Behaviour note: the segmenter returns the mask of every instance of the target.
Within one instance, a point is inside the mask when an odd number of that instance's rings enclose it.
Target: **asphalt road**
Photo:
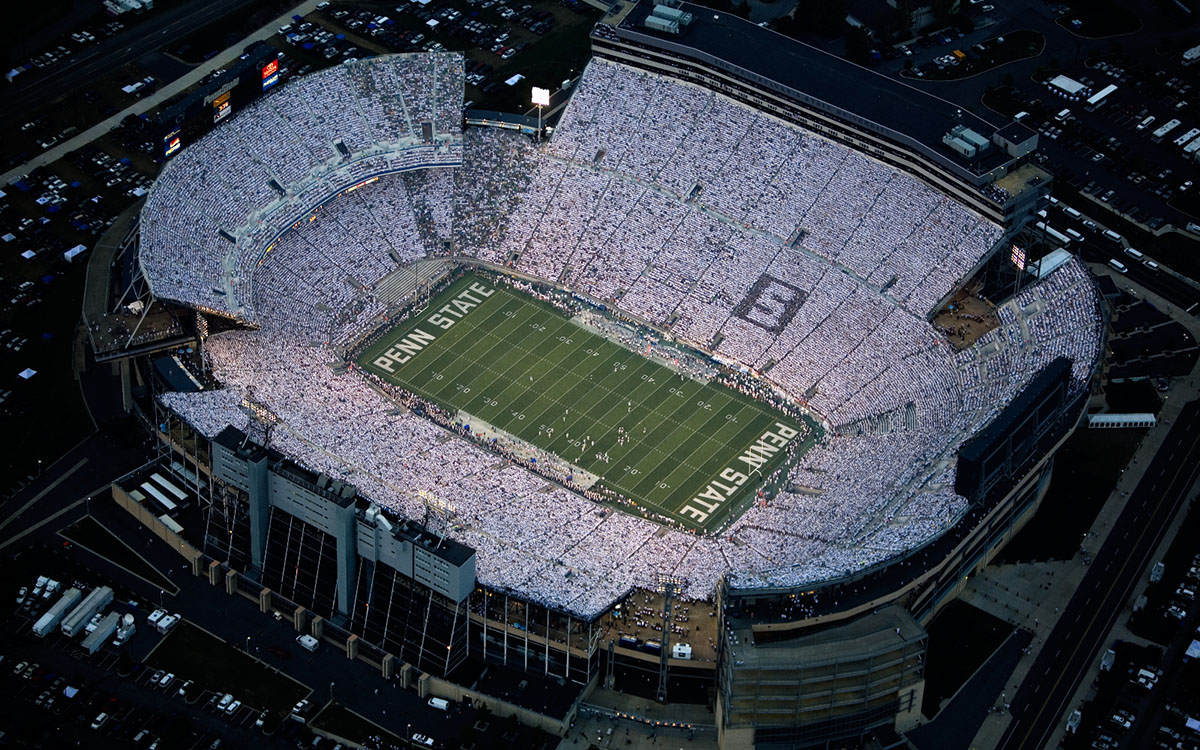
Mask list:
[[[1011,703],[1012,721],[997,747],[1002,749],[1041,748],[1063,717],[1064,710],[1130,596],[1173,517],[1200,475],[1200,401],[1191,401],[1183,409],[1161,447],[1145,471],[1108,538],[1098,553]]]
[[[152,51],[183,37],[252,1],[248,0],[194,0],[130,28],[93,48],[82,50],[49,69],[35,69],[16,78],[10,89],[0,122],[16,121],[31,109],[41,106],[67,93],[87,86],[93,81],[128,63],[132,62]]]
[[[1082,222],[1073,220],[1057,207],[1047,208],[1050,225],[1059,230],[1074,229],[1084,236],[1084,242],[1079,244],[1079,253],[1085,261],[1100,263],[1106,263],[1111,259],[1119,259],[1128,269],[1127,276],[1143,287],[1192,314],[1200,313],[1200,288],[1174,275],[1165,267],[1153,270],[1129,257],[1121,246],[1102,237],[1083,226]],[[1150,259],[1154,257],[1153,249],[1148,247],[1144,252]],[[1075,206],[1084,209],[1088,206]]]

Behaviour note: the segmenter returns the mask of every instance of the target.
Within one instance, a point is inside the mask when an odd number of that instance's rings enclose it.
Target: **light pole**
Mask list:
[[[163,601],[163,596],[165,592],[161,589],[160,590],[160,608],[161,610],[164,606]]]
[[[540,144],[542,129],[542,108],[549,105],[550,101],[550,93],[548,89],[536,87],[532,87],[532,103],[536,105],[538,109],[538,143]]]
[[[332,703],[334,700],[333,690],[335,682],[331,681],[330,684],[330,702]]]
[[[249,654],[250,643],[251,637],[247,635],[246,640],[246,653]]]

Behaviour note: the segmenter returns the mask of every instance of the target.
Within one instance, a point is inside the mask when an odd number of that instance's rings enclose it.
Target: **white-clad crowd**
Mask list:
[[[745,586],[812,584],[875,565],[929,540],[963,515],[967,502],[954,493],[955,452],[1054,357],[1072,358],[1076,388],[1082,387],[1099,353],[1101,319],[1096,295],[1083,264],[1071,261],[997,310],[1002,324],[966,351],[955,353],[924,316],[1000,238],[1000,228],[890,167],[696,87],[596,60],[589,65],[552,139],[539,150],[526,136],[489,130],[468,130],[457,149],[463,166],[386,176],[310,211],[288,233],[268,216],[253,236],[276,240],[267,255],[249,253],[237,279],[250,288],[257,329],[211,337],[204,350],[225,391],[165,395],[163,401],[206,434],[247,423],[236,395],[251,391],[280,418],[271,440],[298,463],[357,485],[361,494],[406,517],[423,517],[426,501],[446,509],[448,533],[476,549],[480,582],[585,616],[596,615],[632,588],[653,586],[655,573],[669,571],[686,579],[688,597],[709,597],[722,574]],[[328,344],[361,329],[384,309],[373,291],[392,271],[415,260],[449,253],[507,266],[592,296],[762,374],[777,390],[804,399],[833,429],[792,467],[781,494],[755,504],[718,536],[689,535],[595,503],[472,442],[450,439],[403,394],[390,397],[353,368],[341,374]],[[434,86],[410,97],[399,68],[353,69],[321,90],[356,100],[362,126],[340,129],[338,140],[368,151],[380,131],[419,134],[413,122],[453,94]],[[217,164],[176,158],[152,196],[160,208],[171,194],[206,218],[244,210],[273,191],[258,178],[231,177]],[[222,286],[223,237],[199,242],[196,255],[171,267],[144,261],[156,285],[187,287],[185,299],[200,302]],[[143,216],[144,237],[179,228],[177,221]],[[283,176],[269,161],[287,155],[250,151],[271,175]],[[336,180],[328,175],[311,196],[328,195]],[[401,86],[401,97],[379,99],[389,85]],[[226,202],[223,191],[245,188],[248,193]],[[334,127],[314,112],[312,128]],[[872,419],[888,429],[862,429]]]
[[[382,56],[329,68],[270,91],[171,159],[164,166],[141,214],[140,259],[158,297],[199,305],[254,320],[249,279],[273,236],[323,201],[363,179],[382,172],[461,163],[462,56],[456,52]]]

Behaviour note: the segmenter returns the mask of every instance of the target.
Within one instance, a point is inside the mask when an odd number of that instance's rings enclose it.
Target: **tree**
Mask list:
[[[819,2],[805,2],[798,4],[794,12],[794,19],[801,27],[819,35],[830,38],[841,36],[846,30],[845,18],[847,13],[847,0],[823,0]]]
[[[847,38],[846,46],[848,58],[859,62],[866,62],[869,57],[870,51],[872,47],[872,41],[868,31],[860,27],[853,28]]]
[[[960,0],[933,0],[931,7],[935,15],[939,18],[943,19],[959,11]]]

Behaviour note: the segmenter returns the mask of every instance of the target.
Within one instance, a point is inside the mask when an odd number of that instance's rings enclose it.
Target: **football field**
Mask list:
[[[361,354],[357,362],[367,370],[453,411],[461,410],[600,478],[596,487],[614,490],[641,507],[703,532],[720,528],[735,510],[741,511],[759,483],[791,450],[806,451],[816,439],[818,428],[812,420],[795,420],[751,398],[721,386],[698,382],[582,327],[549,305],[471,273],[439,294],[425,309],[386,333]]]

